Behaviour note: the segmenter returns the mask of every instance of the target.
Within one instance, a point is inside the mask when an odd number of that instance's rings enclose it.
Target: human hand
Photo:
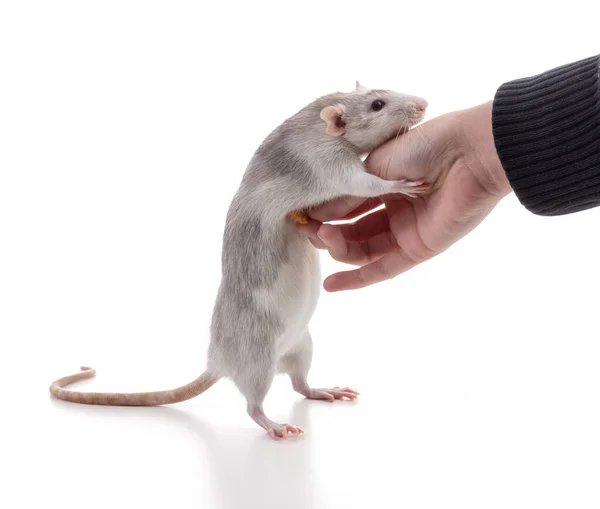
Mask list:
[[[491,122],[492,102],[472,108],[447,114],[429,121],[386,143],[372,152],[365,162],[368,172],[387,180],[406,178],[412,180],[423,179],[431,184],[431,192],[414,199],[399,195],[390,195],[366,200],[348,197],[324,205],[309,211],[310,220],[307,225],[297,225],[318,249],[327,249],[332,257],[339,261],[360,266],[354,270],[335,273],[325,280],[324,287],[328,292],[359,288],[392,278],[441,253],[476,227],[511,189],[495,150]],[[351,223],[334,225],[323,222],[353,219],[367,212],[371,213]],[[384,208],[372,210],[382,204]]]

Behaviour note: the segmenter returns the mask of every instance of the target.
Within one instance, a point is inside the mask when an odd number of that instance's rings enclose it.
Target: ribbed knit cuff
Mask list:
[[[497,153],[511,185],[520,202],[531,212],[545,216],[568,214],[600,205],[600,56],[594,56],[574,63],[556,68],[533,77],[516,80],[504,84],[497,90],[493,104],[492,117],[493,133]]]

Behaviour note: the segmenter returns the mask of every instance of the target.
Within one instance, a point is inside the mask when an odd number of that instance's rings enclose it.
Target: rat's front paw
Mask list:
[[[403,194],[410,197],[415,198],[419,195],[426,193],[430,188],[430,184],[422,180],[416,180],[416,181],[405,179],[397,181],[391,181],[390,183],[391,193],[398,193]]]

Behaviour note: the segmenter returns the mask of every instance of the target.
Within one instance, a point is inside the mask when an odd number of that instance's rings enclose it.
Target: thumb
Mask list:
[[[367,171],[386,180],[398,180],[404,178],[411,180],[417,180],[425,177],[427,172],[424,166],[424,157],[427,152],[426,148],[431,144],[427,142],[427,132],[420,125],[404,134],[388,141],[371,152],[365,161]]]

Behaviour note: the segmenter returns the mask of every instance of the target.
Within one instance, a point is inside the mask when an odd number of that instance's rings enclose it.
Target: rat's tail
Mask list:
[[[190,399],[204,392],[218,381],[219,377],[207,372],[188,384],[172,390],[135,393],[104,393],[80,392],[62,388],[72,383],[95,376],[95,369],[87,367],[81,367],[81,372],[58,379],[51,384],[50,391],[53,396],[59,399],[71,402],[95,405],[130,406],[152,406],[176,403]]]

